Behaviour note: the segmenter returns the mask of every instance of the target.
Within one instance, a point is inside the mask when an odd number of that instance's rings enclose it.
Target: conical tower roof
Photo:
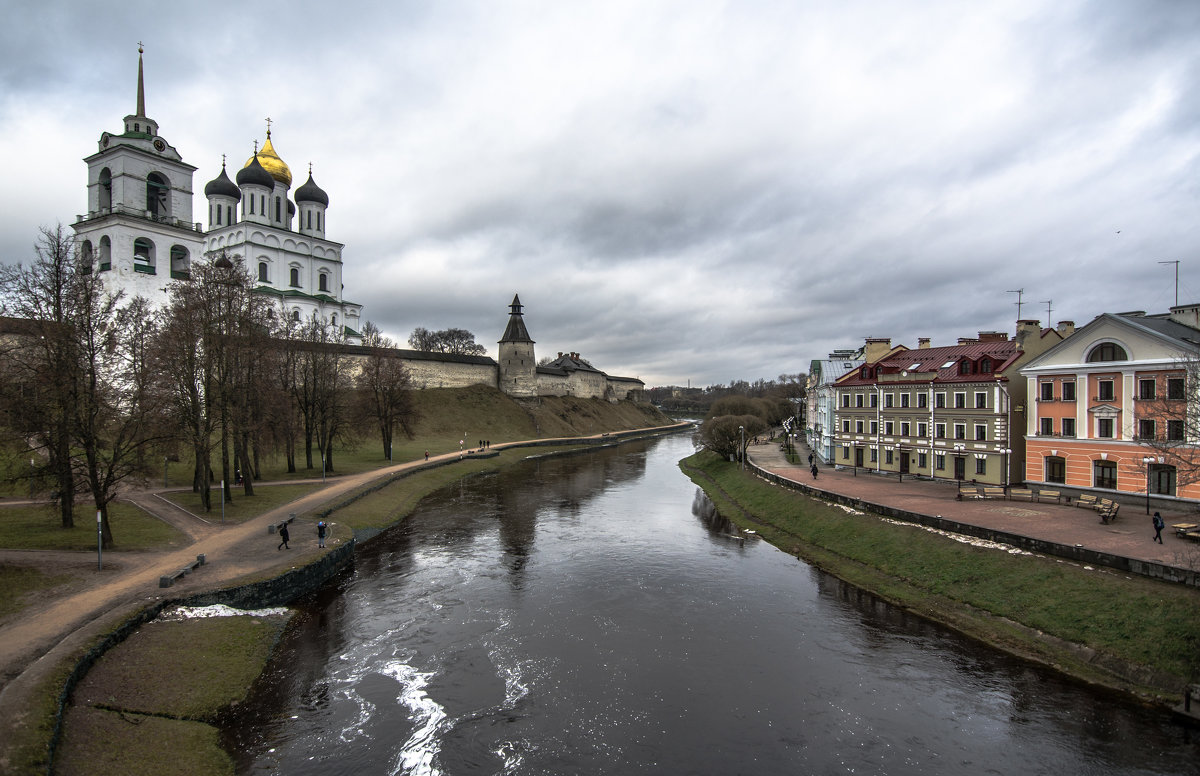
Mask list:
[[[505,331],[500,342],[526,342],[533,343],[523,321],[522,305],[518,297],[515,293],[513,301],[510,305],[510,317]]]

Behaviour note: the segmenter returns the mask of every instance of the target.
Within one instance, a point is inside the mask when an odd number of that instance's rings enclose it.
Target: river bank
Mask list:
[[[679,462],[683,471],[707,493],[722,514],[781,548],[889,602],[1010,653],[1046,665],[1072,677],[1162,705],[1175,704],[1184,685],[1200,673],[1195,647],[1200,637],[1200,593],[1176,584],[1140,579],[1024,552],[1016,553],[967,544],[911,526],[837,506],[773,486],[713,455],[701,453]]]
[[[171,712],[210,677],[213,684],[228,684],[221,679],[231,674],[238,676],[261,676],[271,658],[250,650],[234,654],[214,649],[189,657],[188,676],[201,678],[181,683],[161,701],[163,708],[127,707],[105,701],[91,708],[87,723],[73,724],[69,715],[60,750],[55,755],[56,773],[89,773],[88,765],[107,761],[120,763],[120,772],[139,773],[129,763],[147,762],[147,773],[164,773],[160,742],[165,737],[180,742],[172,748],[170,763],[174,773],[232,773],[232,760],[220,748],[216,728],[224,714],[241,702],[252,683],[236,683],[218,699],[187,719]],[[493,471],[528,457],[527,447],[545,448],[538,455],[563,455],[621,444],[626,441],[685,430],[687,423],[622,432],[605,433],[589,439],[534,440],[510,445],[494,444],[492,451],[439,462],[433,465],[391,476],[315,513],[333,524],[335,535],[354,537],[343,547],[351,560],[354,546],[401,522],[423,496],[465,476]],[[130,673],[144,660],[145,650],[126,652],[123,636],[102,650],[107,653],[98,666],[99,675],[88,680],[99,686],[119,684],[117,677]],[[95,710],[114,719],[152,719],[159,732],[151,739],[123,736],[118,745],[112,736],[93,735],[104,726],[97,723]],[[269,595],[279,596],[278,572],[270,571],[255,575],[239,587],[237,606],[253,607],[266,602],[266,597],[256,599],[256,590],[274,590]],[[233,634],[262,627],[250,618],[238,618],[223,627]],[[334,564],[310,581],[323,582],[338,574],[340,565]],[[296,559],[301,565],[331,556],[312,553]],[[145,759],[128,749],[132,746],[146,746]],[[217,603],[227,591],[216,591],[206,597]],[[168,729],[178,724],[180,736],[170,736]],[[113,629],[128,627],[128,619]],[[120,748],[120,761],[112,761]]]

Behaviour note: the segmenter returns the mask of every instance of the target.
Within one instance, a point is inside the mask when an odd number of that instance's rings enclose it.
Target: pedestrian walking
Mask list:
[[[319,548],[325,548],[325,541],[327,533],[327,524],[323,521],[319,521],[317,525],[317,532]]]
[[[812,466],[814,462],[814,456],[811,452],[808,456],[808,463]]]
[[[430,451],[426,450],[424,456],[425,454],[425,461],[427,462],[429,459],[429,452]]]
[[[1164,522],[1159,512],[1156,511],[1153,516],[1152,521],[1155,530],[1154,541],[1161,544],[1163,543],[1161,536],[1161,532],[1164,526]]]
[[[818,466],[814,463],[811,467],[811,473],[814,480],[818,478]]]
[[[287,523],[286,522],[279,524],[279,533],[281,541],[276,550],[281,550],[285,548],[290,549],[289,543],[289,533]]]

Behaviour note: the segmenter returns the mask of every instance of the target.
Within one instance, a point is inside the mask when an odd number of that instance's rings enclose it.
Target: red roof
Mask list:
[[[1008,380],[1003,371],[1012,365],[1023,353],[1012,339],[996,341],[978,341],[951,346],[903,350],[849,372],[841,379],[837,381],[837,385],[875,385],[878,381],[874,375],[900,375],[907,372],[908,378],[889,379],[887,383],[927,383],[931,381],[929,374],[936,371],[936,376],[932,380],[941,383],[960,383],[999,379]],[[967,374],[960,374],[960,364],[965,361],[971,362],[971,371]],[[981,366],[985,358],[991,361],[989,370],[982,370]],[[862,377],[865,368],[872,377]]]

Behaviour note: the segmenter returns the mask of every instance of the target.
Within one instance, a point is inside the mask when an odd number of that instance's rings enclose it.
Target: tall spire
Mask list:
[[[137,89],[137,104],[136,115],[141,117],[146,115],[145,104],[143,66],[143,60],[142,56],[144,51],[142,43],[139,41],[138,48],[139,55]]]
[[[500,342],[533,342],[523,321],[522,305],[516,293],[510,306],[510,319]]]

